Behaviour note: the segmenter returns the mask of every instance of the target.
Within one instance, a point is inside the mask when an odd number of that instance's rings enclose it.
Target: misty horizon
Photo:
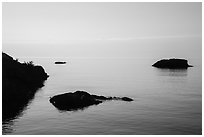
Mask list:
[[[202,38],[201,19],[201,3],[24,3],[9,3],[3,2],[3,27],[2,31],[3,36],[2,40],[3,46],[3,51],[8,53],[14,56],[21,57],[29,56],[34,57],[48,57],[52,56],[59,57],[131,57],[144,56],[162,53],[167,53],[166,57],[187,57],[189,56],[197,58],[201,57]],[[157,57],[161,57],[165,55],[163,54]]]

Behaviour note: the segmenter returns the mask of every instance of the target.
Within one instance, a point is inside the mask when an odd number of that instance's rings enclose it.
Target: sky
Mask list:
[[[12,2],[6,3],[4,1],[2,9],[2,29],[3,51],[7,52],[16,56],[113,56],[134,56],[136,52],[138,54],[154,54],[163,50],[166,48],[171,51],[172,46],[178,48],[176,55],[183,52],[183,48],[187,47],[189,51],[194,51],[195,56],[201,56],[202,38],[202,2],[192,3],[176,3],[140,3],[136,2],[128,3],[123,2],[123,3],[110,2],[106,3],[92,3],[88,2],[84,3],[64,3],[60,2],[42,3],[43,2],[35,3],[31,2],[27,3],[19,2],[16,3]],[[164,49],[158,50],[154,50],[162,47]],[[172,54],[176,52],[173,49]]]

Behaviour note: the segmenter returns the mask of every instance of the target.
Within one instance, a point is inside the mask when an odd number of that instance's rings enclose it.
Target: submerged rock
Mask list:
[[[103,102],[103,101],[110,100],[116,100],[129,101],[133,101],[133,99],[126,97],[121,97],[123,98],[117,97],[109,97],[94,95],[92,95],[84,91],[77,91],[73,93],[67,93],[54,96],[50,98],[50,102],[57,108],[60,110],[65,110],[70,111],[80,109],[82,109],[89,106],[93,105],[97,105]]]
[[[174,59],[163,59],[159,61],[158,60],[155,64],[151,65],[158,68],[162,68],[175,69],[187,69],[189,67],[194,67],[190,65],[188,65],[188,61],[184,59],[176,59],[172,58]]]

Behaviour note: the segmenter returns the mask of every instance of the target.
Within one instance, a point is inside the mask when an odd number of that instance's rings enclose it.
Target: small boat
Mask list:
[[[55,64],[66,64],[66,62],[56,61]]]

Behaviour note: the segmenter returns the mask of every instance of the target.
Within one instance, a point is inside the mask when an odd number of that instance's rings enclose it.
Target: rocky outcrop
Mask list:
[[[194,67],[190,65],[189,65],[187,60],[183,59],[176,59],[172,58],[174,59],[163,59],[159,61],[158,60],[155,64],[151,65],[158,68],[162,68],[175,69],[187,69],[189,67]]]
[[[32,61],[25,63],[21,63],[17,61],[19,60],[15,60],[10,56],[4,53],[2,53],[2,115],[3,121],[6,120],[11,119],[17,116],[34,96],[38,88],[42,87],[44,82],[48,77],[47,73],[44,70],[42,66],[35,66]]]
[[[101,103],[107,100],[116,100],[129,101],[133,101],[133,99],[126,97],[121,97],[123,98],[117,97],[109,97],[94,95],[92,95],[84,91],[77,91],[73,93],[67,93],[54,96],[50,98],[50,102],[57,108],[60,110],[65,110],[70,111],[75,110],[82,109],[89,106],[94,105],[100,104]]]

